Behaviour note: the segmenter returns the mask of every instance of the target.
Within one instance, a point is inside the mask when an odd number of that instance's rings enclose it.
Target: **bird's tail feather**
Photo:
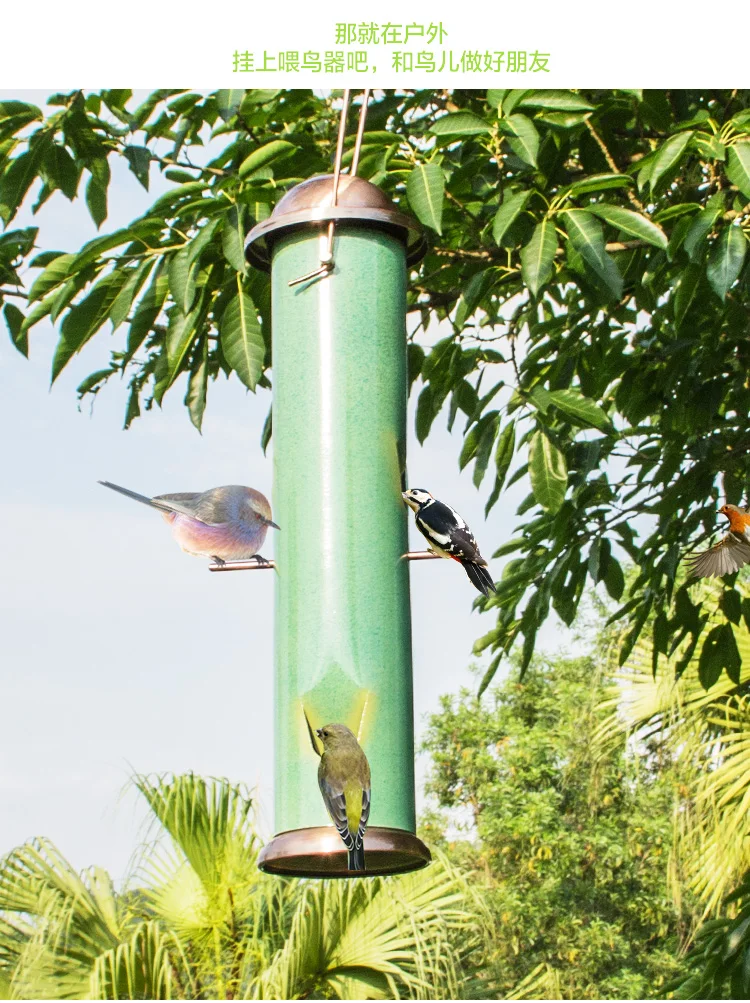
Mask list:
[[[173,511],[170,506],[155,501],[145,496],[126,488],[107,481],[99,481],[98,483],[141,503],[167,512]]]
[[[365,858],[363,844],[348,851],[348,871],[365,871]]]
[[[463,559],[461,562],[470,580],[475,587],[486,596],[489,596],[490,591],[495,592],[496,590],[494,582],[487,568],[472,562]]]

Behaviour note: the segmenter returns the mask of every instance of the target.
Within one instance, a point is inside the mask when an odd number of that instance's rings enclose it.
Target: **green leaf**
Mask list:
[[[261,447],[264,454],[265,455],[272,436],[272,406],[271,406],[266,417],[261,434]]]
[[[502,486],[504,482],[515,451],[516,435],[515,422],[511,420],[502,430],[499,437],[495,457],[497,472],[497,479]]]
[[[51,133],[44,138],[34,143],[30,142],[28,150],[12,160],[4,174],[0,176],[0,218],[7,226],[15,215],[37,175],[51,143]]]
[[[61,325],[61,336],[55,351],[53,360],[51,382],[55,381],[72,356],[79,351],[107,319],[115,299],[127,276],[120,272],[112,272],[99,280],[84,299],[78,304],[70,308]]]
[[[148,191],[149,185],[149,171],[151,159],[151,152],[146,146],[141,146],[130,145],[124,147],[122,152],[128,162],[129,168],[143,187]]]
[[[96,177],[92,176],[87,185],[85,199],[91,217],[97,229],[98,229],[107,217],[107,185],[101,183]]]
[[[726,172],[728,178],[741,191],[745,198],[750,199],[750,142],[743,140],[730,147]]]
[[[503,654],[502,652],[492,660],[481,681],[477,694],[477,700],[479,700],[491,682],[496,673]]]
[[[60,191],[71,201],[75,198],[81,173],[74,160],[63,146],[53,142],[45,158],[44,165],[45,171],[49,178]]]
[[[407,195],[411,208],[423,224],[435,230],[439,234],[443,233],[441,224],[445,183],[442,168],[436,163],[432,162],[425,164],[420,164],[413,168],[407,179]]]
[[[169,289],[174,300],[183,314],[189,313],[195,296],[196,286],[195,280],[199,264],[192,259],[190,243],[172,255],[168,268]]]
[[[652,192],[657,188],[660,180],[668,180],[680,162],[694,133],[688,130],[674,135],[665,141],[656,153],[650,173],[650,184]]]
[[[429,131],[435,135],[444,136],[463,136],[476,135],[490,132],[490,125],[474,113],[463,111],[459,111],[442,116],[434,122]]]
[[[459,457],[459,469],[463,470],[475,455],[477,450],[484,426],[481,420],[473,426],[466,435],[463,442]]]
[[[274,140],[256,149],[243,160],[238,171],[240,179],[244,179],[255,171],[291,154],[297,149],[296,145],[284,140]]]
[[[242,103],[245,93],[245,89],[222,89],[217,91],[216,96],[216,105],[220,116],[225,122],[229,122],[237,113]]]
[[[29,267],[34,268],[44,268],[56,258],[62,256],[63,252],[54,250],[38,253],[29,263]]]
[[[208,364],[208,338],[203,337],[193,359],[186,396],[184,402],[188,409],[191,421],[197,430],[201,432],[203,416],[205,411],[207,392]]]
[[[618,300],[622,294],[622,278],[613,259],[607,254],[601,226],[587,210],[574,209],[562,211],[567,232],[573,247],[584,261]]]
[[[24,117],[26,123],[36,120],[42,120],[44,117],[42,111],[38,106],[25,102],[13,100],[2,100],[0,103],[0,122],[12,118]]]
[[[511,133],[509,144],[519,158],[532,166],[536,167],[539,147],[539,134],[531,119],[521,114],[512,114],[500,121],[505,130]]]
[[[533,192],[529,190],[506,196],[495,216],[493,224],[493,237],[499,246],[504,235],[515,220],[525,208]]]
[[[535,298],[538,296],[539,291],[550,279],[554,271],[554,264],[555,256],[558,246],[556,229],[553,220],[545,219],[536,225],[530,240],[522,249],[520,253],[523,280]]]
[[[705,208],[698,213],[693,219],[686,234],[683,245],[685,250],[693,261],[699,256],[695,253],[714,227],[716,222],[726,209],[726,205],[722,193],[717,193],[708,200]]]
[[[492,107],[497,110],[502,102],[507,93],[507,89],[487,89],[486,99],[487,103]]]
[[[170,308],[164,350],[159,359],[155,373],[154,400],[160,405],[166,391],[184,370],[186,358],[193,343],[201,309],[200,297],[194,307],[187,315],[183,313],[176,307]]]
[[[486,472],[499,423],[499,413],[495,411],[483,417],[484,426],[481,437],[476,450],[476,460],[473,475],[473,482],[476,488],[479,488]]]
[[[604,410],[592,400],[582,395],[579,391],[572,389],[549,391],[552,403],[567,415],[585,426],[596,428],[604,432],[612,432],[613,428],[610,419]]]
[[[543,508],[553,514],[558,511],[564,500],[567,484],[567,469],[564,456],[551,441],[543,430],[539,429],[532,436],[529,451],[529,472],[534,498]]]
[[[587,205],[587,210],[624,232],[641,239],[659,248],[666,248],[668,243],[667,236],[661,228],[639,213],[617,206],[600,203]]]
[[[226,308],[220,322],[220,338],[223,354],[246,387],[253,391],[262,373],[265,356],[265,344],[257,317],[254,303],[238,284],[238,292]]]
[[[522,98],[529,93],[529,89],[513,89],[508,91],[502,101],[502,113],[507,116],[511,114]]]
[[[254,89],[246,92],[239,109],[241,115],[247,115],[258,109],[257,106],[265,104],[271,101],[280,93],[280,89]]]
[[[680,326],[697,292],[702,270],[701,266],[695,263],[691,263],[680,272],[673,292],[675,325]]]
[[[415,429],[418,441],[422,444],[425,440],[428,434],[435,417],[433,406],[433,397],[431,385],[427,384],[422,390],[418,399],[415,420]]]
[[[407,350],[408,385],[410,391],[414,382],[420,374],[425,360],[425,353],[421,346],[412,341],[408,343]]]
[[[112,324],[113,332],[124,321],[134,300],[153,267],[154,259],[148,259],[134,268],[123,272],[126,276],[125,283],[115,299],[110,314],[110,320]]]
[[[28,337],[27,330],[23,328],[24,316],[22,312],[18,307],[11,303],[7,303],[4,307],[4,316],[10,335],[11,341],[16,349],[24,356],[28,358]]]
[[[54,258],[37,277],[31,287],[28,300],[29,304],[44,297],[49,291],[63,283],[69,276],[69,268],[76,255],[72,254],[63,254]]]
[[[183,313],[187,314],[190,310],[195,296],[196,282],[200,255],[211,241],[216,230],[221,223],[221,219],[217,218],[205,224],[200,230],[197,235],[172,256],[168,269],[170,292]]]
[[[613,174],[609,173],[590,176],[573,183],[563,190],[574,196],[592,192],[627,187],[633,184],[633,178],[625,174]],[[592,209],[590,205],[586,207]]]
[[[624,575],[620,564],[614,557],[610,557],[603,579],[607,592],[615,601],[619,601],[624,593],[625,585]]]
[[[87,394],[92,392],[96,388],[98,384],[102,384],[116,371],[111,368],[107,369],[99,370],[91,374],[82,381],[76,388],[76,393],[80,398]]]
[[[561,111],[593,111],[594,107],[580,95],[570,91],[558,90],[527,91],[518,102],[517,107],[537,108]]]
[[[151,283],[139,302],[129,328],[126,355],[126,361],[132,359],[156,321],[163,307],[168,291],[168,278],[163,266],[163,258],[157,265],[153,275]]]
[[[739,226],[729,225],[722,229],[710,253],[706,271],[709,282],[720,299],[724,300],[727,293],[738,277],[743,266],[747,250],[747,240]]]
[[[177,185],[158,197],[152,205],[150,211],[151,216],[157,216],[173,206],[182,199],[192,198],[197,195],[205,192],[207,188],[207,182],[203,181],[191,181],[183,184]]]
[[[245,233],[244,224],[245,207],[241,205],[233,205],[227,213],[222,225],[222,248],[224,256],[231,266],[240,274],[244,274],[246,267],[246,262],[244,250]]]
[[[704,640],[698,663],[698,672],[701,685],[707,690],[718,681],[724,668],[732,681],[738,684],[741,661],[732,627],[729,623],[723,623],[712,628]]]
[[[496,472],[496,478],[492,493],[485,507],[485,518],[498,499],[504,485],[506,476],[514,455],[516,438],[515,422],[511,421],[501,430],[495,454]]]

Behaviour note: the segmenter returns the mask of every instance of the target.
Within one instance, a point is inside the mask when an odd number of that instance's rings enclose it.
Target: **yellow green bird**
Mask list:
[[[371,792],[370,768],[366,757],[350,729],[340,724],[328,724],[316,731],[324,746],[318,769],[318,782],[328,812],[348,850],[348,870],[353,871],[365,871],[365,862],[363,839],[370,812]]]

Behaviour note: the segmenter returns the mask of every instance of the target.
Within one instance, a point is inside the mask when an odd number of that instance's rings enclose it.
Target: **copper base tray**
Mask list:
[[[286,876],[319,878],[372,876],[404,873],[424,867],[431,861],[430,851],[414,834],[400,829],[384,827],[369,827],[365,833],[364,842],[366,871],[349,871],[347,864],[347,852],[334,826],[317,826],[278,833],[261,851],[258,862],[260,869],[266,872]]]

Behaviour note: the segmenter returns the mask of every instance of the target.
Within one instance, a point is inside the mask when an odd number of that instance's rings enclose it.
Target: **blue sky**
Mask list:
[[[147,413],[126,432],[121,430],[126,388],[113,386],[99,394],[93,413],[77,410],[75,388],[83,377],[106,362],[112,342],[107,325],[69,366],[49,391],[49,372],[56,333],[45,321],[31,331],[29,362],[16,353],[4,331],[0,340],[0,419],[3,429],[4,486],[0,498],[5,572],[0,580],[0,619],[5,710],[0,738],[0,854],[36,835],[49,837],[78,869],[96,863],[121,880],[143,832],[143,809],[131,790],[122,793],[132,772],[193,771],[246,783],[258,793],[260,828],[273,831],[273,740],[272,580],[268,573],[210,574],[204,561],[182,554],[159,515],[101,488],[95,481],[105,478],[149,495],[243,482],[271,495],[271,459],[260,451],[259,435],[271,399],[267,391],[249,394],[235,377],[211,385],[202,437],[189,422],[180,385],[167,393],[163,409]],[[415,714],[418,741],[429,713],[438,710],[440,696],[477,683],[470,670],[472,644],[494,621],[471,610],[475,591],[455,563],[433,561],[411,567]],[[468,469],[459,474],[460,429],[448,434],[443,416],[423,448],[410,432],[408,463],[411,485],[424,486],[459,510],[474,530],[486,557],[513,533],[515,509],[528,490],[522,482],[501,498],[486,523],[482,512],[487,491],[476,492]],[[54,196],[34,219],[26,208],[12,226],[38,225],[40,249],[74,250],[97,234],[83,203]],[[110,232],[140,214],[167,185],[153,168],[148,194],[123,165],[113,160],[108,217],[100,232]],[[4,92],[1,97],[44,102],[44,92]],[[550,625],[541,640],[559,647],[563,635]],[[412,545],[422,550],[423,541],[411,525]],[[492,571],[498,578],[503,562],[493,562]]]

